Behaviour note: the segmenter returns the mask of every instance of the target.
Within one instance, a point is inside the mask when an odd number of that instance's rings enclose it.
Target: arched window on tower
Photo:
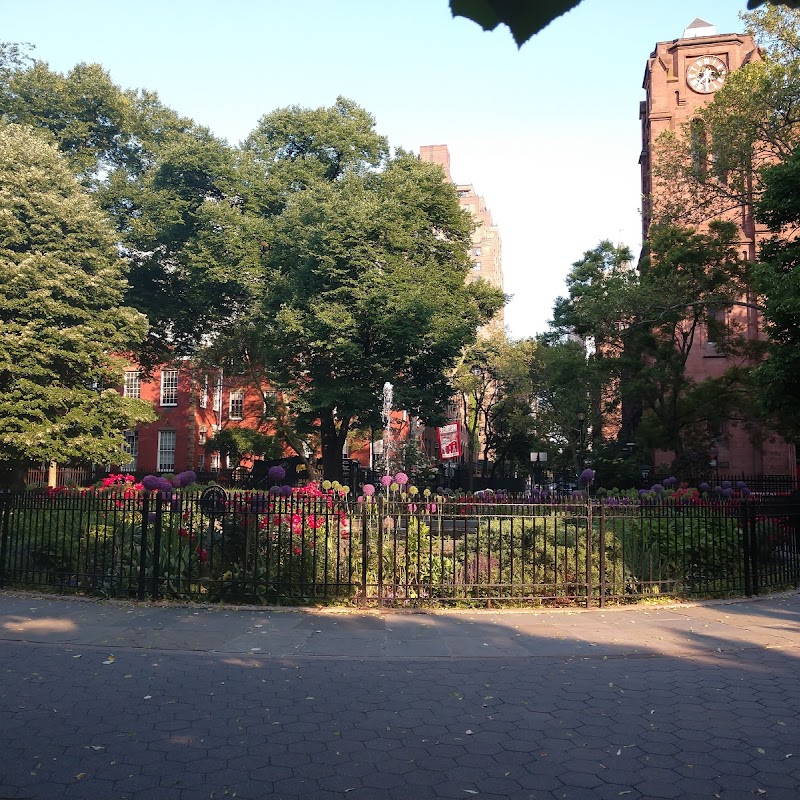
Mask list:
[[[704,121],[698,118],[690,120],[690,153],[692,165],[692,172],[695,178],[701,182],[705,182],[707,176],[708,164],[708,146],[707,135]]]

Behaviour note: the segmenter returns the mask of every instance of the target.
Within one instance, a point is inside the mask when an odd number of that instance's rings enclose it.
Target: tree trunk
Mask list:
[[[341,481],[343,476],[342,465],[342,450],[346,440],[350,419],[346,418],[341,421],[337,430],[333,409],[325,409],[320,416],[320,428],[323,470],[323,479],[333,481]]]

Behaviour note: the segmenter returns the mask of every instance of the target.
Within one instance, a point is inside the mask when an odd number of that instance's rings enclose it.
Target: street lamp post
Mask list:
[[[580,476],[584,466],[584,423],[587,415],[583,412],[577,412],[578,428],[578,432],[576,453],[577,469],[578,476]]]
[[[545,452],[531,452],[530,455],[534,485],[533,489],[537,483],[537,477],[538,479],[538,484],[543,484],[544,465],[546,465],[548,458],[548,454]]]

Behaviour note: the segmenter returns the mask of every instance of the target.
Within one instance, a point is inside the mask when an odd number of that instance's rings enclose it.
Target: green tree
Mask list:
[[[126,352],[145,336],[146,322],[142,315],[122,303],[125,290],[125,265],[116,252],[113,231],[91,198],[84,193],[55,149],[28,127],[10,124],[0,126],[0,336],[4,345],[0,351],[0,466],[5,484],[18,487],[29,464],[41,461],[116,461],[124,442],[121,431],[156,417],[147,403],[122,397],[113,387],[122,382],[122,364],[113,354]]]
[[[641,334],[642,307],[640,277],[629,248],[606,241],[601,242],[573,264],[567,279],[568,297],[556,300],[552,325],[559,338],[574,334],[588,343],[587,367],[594,377],[584,376],[586,385],[582,404],[588,404],[588,408],[572,408],[572,415],[579,412],[587,414],[588,428],[594,433],[595,447],[599,447],[604,420],[615,419],[619,427],[619,439],[624,442],[632,441],[642,413],[641,399],[635,390],[635,383],[641,368],[641,348],[637,341]]]
[[[301,401],[300,421],[309,427],[318,423],[326,478],[339,477],[342,449],[351,424],[378,424],[383,383],[393,382],[397,404],[425,421],[433,420],[452,392],[448,376],[462,348],[474,340],[477,331],[502,305],[502,295],[481,281],[467,286],[470,221],[459,207],[453,186],[444,182],[441,169],[400,151],[381,172],[350,172],[333,181],[325,177],[296,192],[276,220],[267,258],[271,284],[264,293],[256,316],[247,325],[255,332],[259,357],[271,382]]]
[[[242,427],[229,427],[221,430],[206,442],[206,452],[219,452],[223,458],[227,457],[234,466],[239,466],[243,459],[256,457],[268,459],[278,459],[284,454],[280,443],[274,436],[255,429]]]
[[[756,210],[757,219],[780,235],[763,242],[760,252],[760,260],[753,272],[755,289],[763,299],[766,331],[769,337],[769,358],[756,369],[756,385],[761,405],[784,435],[795,440],[800,437],[800,245],[797,238],[797,231],[800,224],[800,149],[784,162],[764,171],[765,190]]]
[[[493,477],[503,467],[520,469],[527,474],[532,443],[532,414],[535,398],[535,387],[533,381],[533,367],[537,346],[535,340],[510,341],[500,332],[487,337],[480,337],[476,343],[465,350],[453,375],[453,385],[460,397],[463,423],[472,443],[470,456],[480,455],[482,478]],[[473,473],[474,461],[470,461],[470,468]]]
[[[751,412],[749,371],[762,352],[760,344],[748,341],[736,316],[726,313],[738,305],[746,286],[746,266],[738,256],[736,231],[732,223],[711,222],[707,235],[671,224],[651,225],[648,253],[636,271],[629,264],[630,254],[605,242],[574,265],[568,280],[570,296],[557,301],[554,322],[560,335],[571,331],[592,342],[590,361],[594,374],[589,392],[594,450],[602,449],[603,421],[609,428],[618,427],[617,450],[637,441],[645,450],[660,449],[674,452],[678,458],[691,449],[708,449],[723,419],[739,419],[754,428],[757,419]],[[733,358],[733,366],[720,377],[697,382],[687,376],[687,363],[702,325],[708,330],[716,352]]]

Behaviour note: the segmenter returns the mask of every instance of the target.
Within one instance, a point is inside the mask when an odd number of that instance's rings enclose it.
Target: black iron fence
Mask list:
[[[800,584],[800,504],[789,498],[646,504],[581,499],[548,504],[459,501],[421,496],[401,501],[374,497],[353,501],[331,495],[227,494],[218,487],[202,494],[74,491],[0,494],[0,586],[41,588],[139,598],[190,598],[229,602],[302,603],[330,602],[386,605],[533,603],[594,605],[649,596],[713,596],[754,593]]]

